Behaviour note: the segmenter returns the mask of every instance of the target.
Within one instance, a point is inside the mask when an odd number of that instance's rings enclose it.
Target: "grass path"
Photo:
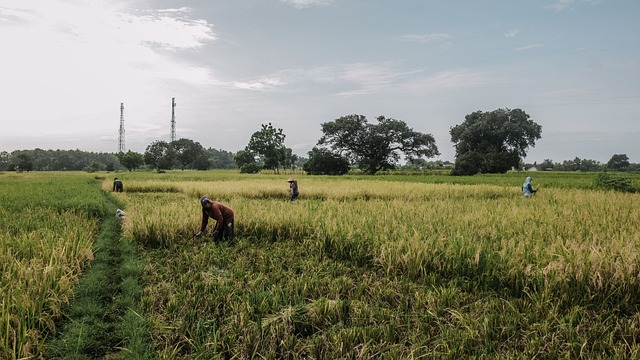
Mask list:
[[[134,245],[120,239],[120,221],[110,214],[114,214],[117,206],[114,200],[108,193],[104,194],[110,204],[108,212],[105,216],[94,245],[94,262],[81,278],[74,292],[76,296],[63,312],[64,320],[56,337],[47,341],[47,359],[152,359],[150,351],[147,346],[149,334],[147,323],[137,310],[142,289],[139,279],[143,271],[143,265],[138,259]]]

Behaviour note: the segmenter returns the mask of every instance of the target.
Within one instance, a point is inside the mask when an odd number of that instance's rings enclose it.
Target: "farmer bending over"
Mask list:
[[[118,177],[114,178],[113,187],[113,191],[118,192],[123,192],[123,184],[122,182]]]
[[[209,200],[205,195],[200,200],[202,207],[202,220],[200,229],[195,236],[200,237],[205,230],[208,223],[209,218],[215,219],[217,222],[214,228],[213,235],[213,240],[217,243],[223,240],[223,234],[226,241],[232,241],[234,236],[234,213],[231,208],[221,203]]]

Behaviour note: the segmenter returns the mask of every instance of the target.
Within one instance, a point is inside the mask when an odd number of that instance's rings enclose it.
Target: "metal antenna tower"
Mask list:
[[[120,121],[119,135],[118,152],[124,152],[125,150],[125,139],[124,118],[124,105],[125,104],[121,103],[120,110],[121,110]]]
[[[175,128],[175,108],[176,104],[175,102],[175,98],[172,98],[172,109],[171,128],[171,140],[172,142],[176,140],[175,137],[176,137]]]

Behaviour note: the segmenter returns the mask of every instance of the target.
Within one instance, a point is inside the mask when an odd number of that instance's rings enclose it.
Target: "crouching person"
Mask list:
[[[217,243],[224,239],[230,242],[234,239],[234,212],[230,207],[218,202],[213,201],[204,196],[200,200],[202,208],[202,218],[201,227],[195,237],[200,237],[205,230],[210,217],[211,218],[216,220],[216,224],[213,231],[213,241]]]

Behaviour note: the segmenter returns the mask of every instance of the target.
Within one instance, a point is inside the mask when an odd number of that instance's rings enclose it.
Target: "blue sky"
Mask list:
[[[285,144],[304,157],[321,136],[321,124],[349,114],[364,114],[372,124],[379,115],[404,121],[416,131],[433,134],[441,155],[433,159],[456,160],[448,129],[463,122],[467,113],[505,108],[521,108],[543,127],[542,138],[528,151],[527,162],[551,159],[558,162],[579,157],[606,162],[615,154],[627,154],[632,162],[640,162],[640,37],[640,2],[636,0],[433,0],[71,0],[0,0],[0,36],[3,45],[0,61],[0,96],[3,105],[0,151],[35,148],[117,152],[121,102],[125,104],[125,149],[141,152],[154,140],[170,141],[171,97],[176,97],[176,138],[189,138],[205,146],[236,152],[247,144],[252,133],[268,122],[285,131]]]

